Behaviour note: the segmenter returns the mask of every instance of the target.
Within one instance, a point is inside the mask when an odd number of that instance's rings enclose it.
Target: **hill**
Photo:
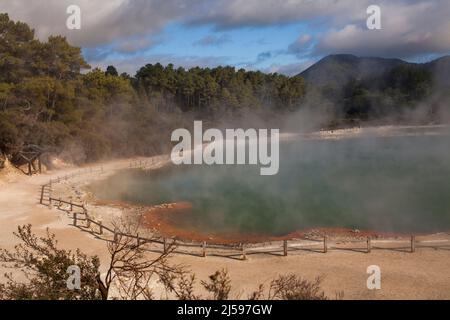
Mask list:
[[[449,87],[450,85],[450,56],[445,56],[438,59],[432,61],[423,65],[423,67],[430,71],[434,76],[434,81],[436,86],[440,88]]]
[[[308,84],[316,86],[329,86],[335,88],[341,88],[351,80],[360,80],[370,78],[377,78],[382,76],[397,67],[413,67],[425,70],[431,72],[437,85],[442,86],[448,86],[450,83],[450,56],[446,56],[424,64],[407,62],[400,59],[392,59],[373,57],[359,57],[348,54],[336,54],[327,56],[298,75],[304,78]]]

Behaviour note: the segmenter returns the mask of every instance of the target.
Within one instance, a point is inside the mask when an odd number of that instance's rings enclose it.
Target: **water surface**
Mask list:
[[[175,167],[157,171],[127,170],[119,172],[105,181],[91,186],[97,197],[104,200],[117,200],[148,205],[186,201],[191,202],[193,206],[192,214],[181,215],[174,223],[178,226],[186,229],[217,233],[254,233],[278,236],[294,231],[320,227],[338,227],[366,229],[388,232],[426,232],[449,231],[450,225],[450,141],[448,136],[414,136],[381,138],[370,137],[340,140],[309,140],[285,142],[280,148],[280,172],[274,176],[259,176],[259,166],[189,166]]]

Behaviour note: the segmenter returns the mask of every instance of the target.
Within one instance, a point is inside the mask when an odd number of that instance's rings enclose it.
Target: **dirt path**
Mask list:
[[[374,250],[370,254],[348,251],[333,251],[325,254],[307,252],[286,257],[263,255],[250,256],[247,262],[217,257],[202,258],[183,255],[176,255],[171,258],[174,263],[188,265],[199,279],[204,279],[218,269],[227,268],[232,279],[234,288],[233,297],[246,298],[250,292],[256,289],[259,283],[267,283],[279,274],[295,273],[312,280],[317,276],[324,276],[323,286],[329,296],[333,296],[337,291],[344,291],[346,299],[450,299],[450,249],[436,249],[420,248],[414,254],[389,250]],[[79,248],[86,253],[99,255],[103,264],[107,261],[106,243],[95,239],[90,235],[72,227],[68,218],[58,210],[50,210],[46,207],[39,205],[39,187],[51,178],[71,173],[78,169],[71,168],[31,177],[20,176],[0,185],[0,247],[11,248],[17,243],[12,233],[20,225],[31,223],[38,233],[44,232],[47,227],[56,235],[62,247],[74,249]],[[369,265],[380,265],[382,280],[382,289],[373,291],[367,289],[366,282],[368,275],[366,271]],[[104,163],[105,170],[124,167],[129,162],[123,161]]]
[[[92,240],[88,235],[81,233],[73,227],[69,226],[69,222],[63,214],[56,210],[50,210],[46,207],[39,204],[39,192],[41,185],[47,183],[48,180],[62,174],[70,174],[77,169],[64,169],[45,174],[30,177],[24,176],[20,176],[14,177],[15,182],[9,182],[0,186],[0,243],[2,248],[11,248],[16,244],[16,240],[12,233],[17,230],[17,225],[32,224],[34,230],[38,233],[44,233],[48,226],[56,235],[60,244],[65,247],[72,248],[81,247],[87,254],[97,254],[102,255],[106,253],[104,249],[104,244],[98,243]]]

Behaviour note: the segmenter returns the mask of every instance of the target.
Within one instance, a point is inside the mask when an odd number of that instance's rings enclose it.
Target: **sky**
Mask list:
[[[424,62],[450,53],[450,1],[444,0],[183,0],[0,0],[0,12],[7,12],[12,19],[26,22],[32,26],[41,40],[46,40],[49,35],[65,35],[71,44],[81,47],[88,62],[94,67],[113,65],[121,72],[126,72],[132,75],[145,64],[158,62],[188,68],[196,66],[209,67],[229,65],[250,70],[296,75],[328,54],[346,53],[361,56],[375,56],[402,59],[415,62]],[[69,16],[66,11],[70,5],[78,5],[81,10],[81,30],[69,30],[65,23]],[[381,10],[381,30],[368,30],[366,21],[369,16],[366,9],[371,5],[378,5]]]

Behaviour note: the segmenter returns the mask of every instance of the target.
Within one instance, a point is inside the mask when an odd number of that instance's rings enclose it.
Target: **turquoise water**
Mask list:
[[[147,205],[185,201],[191,202],[194,208],[191,214],[183,215],[174,223],[182,227],[217,233],[256,233],[270,235],[282,235],[293,231],[318,227],[340,227],[401,232],[427,232],[448,231],[450,226],[450,140],[447,136],[414,136],[416,137],[367,138],[316,141],[308,140],[283,143],[280,149],[280,172],[274,176],[259,176],[259,166],[191,166],[174,167],[158,171],[124,170],[104,181],[91,186],[97,197],[106,200],[118,200]]]

